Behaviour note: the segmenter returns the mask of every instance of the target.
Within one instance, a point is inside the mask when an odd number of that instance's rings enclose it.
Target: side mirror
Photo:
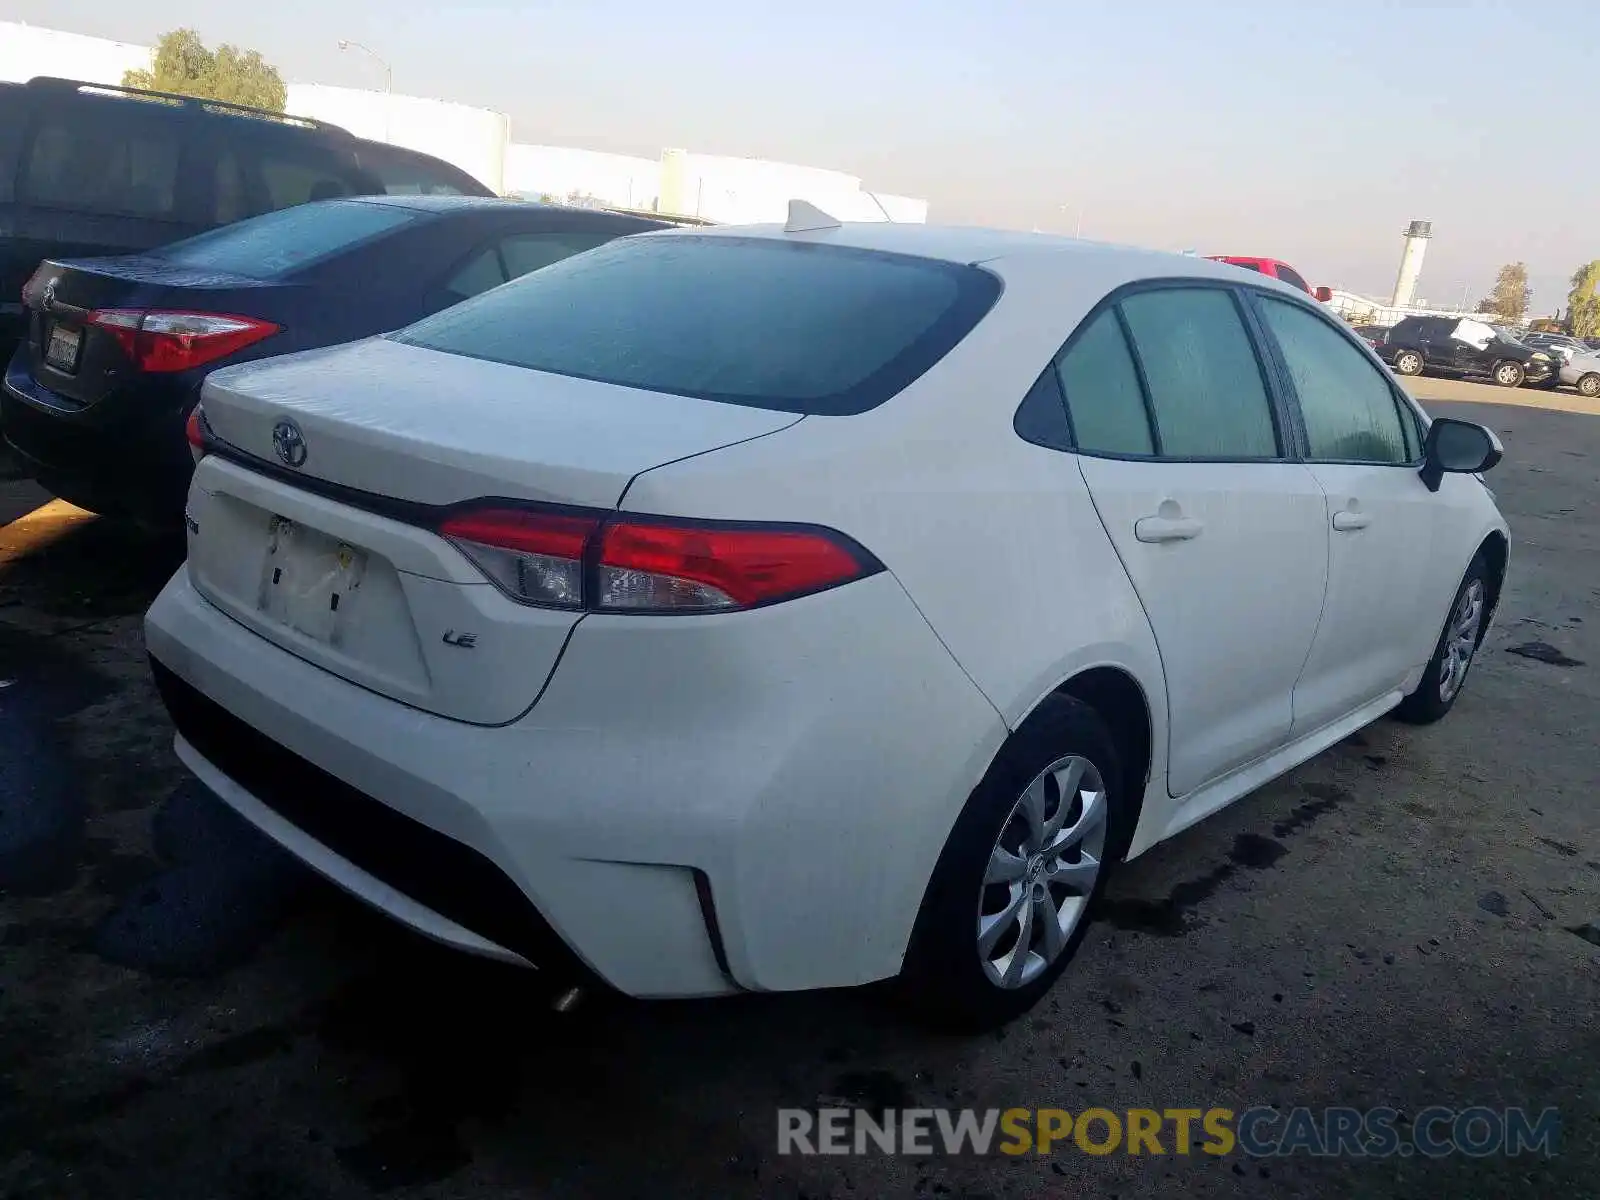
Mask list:
[[[1315,287],[1313,294],[1315,299],[1320,302],[1327,303],[1332,301],[1333,297],[1333,290],[1327,285]]]
[[[1433,419],[1426,436],[1423,449],[1424,462],[1419,476],[1430,491],[1438,491],[1444,473],[1480,473],[1491,469],[1503,458],[1503,446],[1492,431],[1481,425],[1452,418],[1442,417]]]

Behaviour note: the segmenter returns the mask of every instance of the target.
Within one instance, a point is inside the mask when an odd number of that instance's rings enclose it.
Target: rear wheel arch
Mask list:
[[[1477,641],[1481,644],[1489,623],[1498,607],[1509,557],[1509,543],[1505,534],[1497,530],[1487,534],[1475,554],[1483,559],[1488,570],[1487,586],[1489,615],[1480,628]]]
[[[1078,673],[1057,686],[1052,694],[1074,698],[1094,710],[1111,732],[1120,758],[1127,795],[1120,798],[1128,811],[1123,828],[1131,835],[1138,825],[1152,764],[1153,720],[1145,690],[1131,674],[1115,666],[1098,666]],[[1117,859],[1125,856],[1127,845],[1117,847]]]

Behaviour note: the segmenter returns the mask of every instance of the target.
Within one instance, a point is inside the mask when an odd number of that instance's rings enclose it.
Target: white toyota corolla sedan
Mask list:
[[[1112,869],[1389,712],[1427,723],[1453,707],[1495,608],[1507,564],[1507,529],[1480,477],[1502,453],[1489,430],[1422,414],[1360,339],[1300,292],[1220,263],[1034,235],[910,225],[840,225],[797,205],[788,226],[663,232],[625,239],[534,273],[386,337],[220,370],[206,381],[188,513],[189,558],[148,613],[148,644],[184,762],[224,801],[319,872],[401,921],[451,946],[652,998],[822,988],[899,977],[909,998],[944,1019],[979,1027],[1013,1018],[1040,999],[1071,958]]]

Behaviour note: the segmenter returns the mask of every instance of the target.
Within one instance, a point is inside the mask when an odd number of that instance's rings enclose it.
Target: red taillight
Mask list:
[[[818,530],[723,527],[637,521],[623,518],[605,527],[599,558],[598,607],[618,609],[657,609],[750,607],[825,589],[862,575],[864,563],[833,534]]]
[[[110,334],[141,371],[166,373],[180,371],[218,360],[278,332],[281,327],[275,323],[238,315],[164,310],[104,309],[91,312],[86,321]]]
[[[601,513],[557,510],[496,508],[468,511],[445,520],[439,528],[504,592],[520,601],[541,606],[619,612],[710,612],[750,608],[813,593],[874,573],[882,568],[871,556],[838,533],[823,528],[720,524]]]

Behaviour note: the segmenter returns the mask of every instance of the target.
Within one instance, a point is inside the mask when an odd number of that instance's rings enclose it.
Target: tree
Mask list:
[[[284,110],[287,97],[285,85],[276,68],[265,62],[259,53],[224,43],[214,51],[207,48],[193,29],[178,29],[163,35],[157,43],[151,70],[129,70],[121,82],[126,86],[218,100],[280,112]]]
[[[1480,302],[1477,308],[1478,312],[1499,317],[1507,321],[1520,321],[1527,313],[1532,297],[1532,289],[1528,282],[1527,264],[1519,262],[1504,265],[1499,270],[1494,287],[1489,297]]]
[[[1568,304],[1568,327],[1573,336],[1587,338],[1600,335],[1600,260],[1594,260],[1580,267],[1572,276]]]

